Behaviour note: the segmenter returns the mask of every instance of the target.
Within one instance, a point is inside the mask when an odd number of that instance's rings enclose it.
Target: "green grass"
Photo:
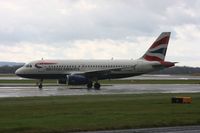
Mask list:
[[[39,81],[37,80],[27,80],[21,79],[23,80],[0,80],[0,84],[11,84],[9,83],[18,84],[23,84],[23,83],[27,84],[31,83],[29,84],[37,84],[35,83]],[[57,80],[44,80],[43,83],[52,83],[57,84]]]
[[[148,127],[171,126],[182,125],[193,125],[200,124],[200,93],[194,94],[177,94],[175,95],[181,96],[192,96],[193,100],[193,104],[171,104],[170,99],[174,94],[146,94],[114,95],[98,95],[76,96],[33,97],[17,98],[0,98],[0,132],[3,133],[50,133],[62,133],[70,131],[81,131],[96,130],[119,129],[133,128]]]
[[[16,75],[14,74],[0,74],[0,77],[16,77]]]

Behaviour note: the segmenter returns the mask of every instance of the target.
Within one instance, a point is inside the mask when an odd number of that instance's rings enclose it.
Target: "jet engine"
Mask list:
[[[81,85],[86,84],[90,81],[85,77],[80,75],[66,75],[68,76],[64,79],[59,79],[58,82],[60,84],[77,85]]]

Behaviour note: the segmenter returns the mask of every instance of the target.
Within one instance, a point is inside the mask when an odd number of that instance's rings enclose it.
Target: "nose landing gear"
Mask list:
[[[39,80],[37,84],[39,89],[42,90],[43,86],[42,82],[43,84],[43,79]]]
[[[38,86],[39,89],[41,90],[43,86],[41,82]]]

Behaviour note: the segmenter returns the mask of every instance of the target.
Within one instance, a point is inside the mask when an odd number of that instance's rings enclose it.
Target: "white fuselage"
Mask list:
[[[154,71],[158,69],[152,66],[159,65],[160,65],[160,62],[155,61],[137,60],[36,60],[38,61],[33,61],[25,65],[16,71],[16,74],[26,78],[41,79],[61,79],[65,77],[67,76],[65,75],[71,75],[79,73],[83,73],[108,70],[111,70],[109,74],[100,75],[99,77],[97,74],[97,78],[99,79],[116,78],[120,78],[134,76]]]

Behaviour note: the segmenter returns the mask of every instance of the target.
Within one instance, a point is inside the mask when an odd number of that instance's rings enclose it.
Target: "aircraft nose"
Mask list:
[[[22,71],[21,68],[18,68],[15,72],[16,75],[19,76],[23,73],[20,72]]]

